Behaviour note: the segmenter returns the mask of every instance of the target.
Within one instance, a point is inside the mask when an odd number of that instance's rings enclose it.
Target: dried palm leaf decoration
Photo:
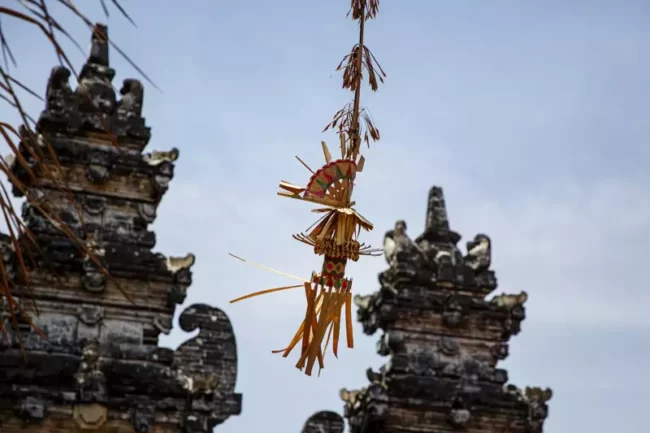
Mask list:
[[[367,111],[360,106],[361,82],[365,71],[372,91],[376,91],[386,75],[371,52],[364,44],[365,21],[376,17],[380,0],[351,0],[351,6],[348,16],[359,23],[359,41],[337,66],[337,71],[343,71],[343,88],[355,93],[353,101],[337,112],[324,130],[332,129],[337,131],[340,141],[340,159],[334,160],[326,143],[321,142],[325,165],[314,172],[300,158],[296,157],[312,174],[305,187],[282,181],[278,195],[318,204],[323,207],[312,210],[323,215],[306,233],[296,234],[293,238],[312,247],[315,254],[324,257],[321,272],[313,272],[310,279],[303,279],[251,263],[256,266],[298,280],[301,284],[264,290],[235,299],[231,303],[261,295],[289,289],[303,288],[306,296],[306,310],[303,322],[287,347],[273,352],[287,356],[297,345],[301,343],[301,354],[296,367],[310,376],[317,361],[320,369],[324,368],[324,357],[331,338],[333,353],[337,357],[343,308],[345,308],[345,326],[347,346],[353,349],[352,306],[352,279],[345,277],[347,260],[357,261],[361,255],[372,256],[382,253],[378,250],[357,241],[362,228],[369,232],[373,225],[355,210],[352,196],[356,175],[362,171],[365,159],[360,153],[361,141],[379,140],[380,136]],[[235,259],[245,260],[231,254]]]

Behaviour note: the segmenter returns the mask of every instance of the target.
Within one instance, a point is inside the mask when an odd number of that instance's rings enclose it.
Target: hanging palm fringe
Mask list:
[[[272,352],[286,357],[300,344],[300,355],[296,367],[310,377],[317,362],[319,371],[324,368],[324,358],[331,341],[333,354],[337,358],[344,308],[346,342],[348,348],[353,348],[352,301],[352,279],[346,278],[346,266],[349,260],[356,261],[362,256],[378,256],[382,252],[358,241],[361,230],[370,231],[374,226],[355,210],[352,197],[356,175],[363,170],[365,159],[360,153],[361,136],[366,142],[379,140],[379,132],[375,127],[366,109],[360,107],[360,86],[364,70],[368,74],[371,90],[377,90],[378,82],[383,82],[385,74],[368,48],[363,44],[364,24],[367,19],[374,18],[378,9],[379,0],[351,0],[350,16],[360,24],[359,42],[336,69],[343,70],[343,87],[354,92],[354,100],[336,113],[325,129],[336,129],[339,136],[341,158],[334,161],[326,142],[321,142],[325,163],[319,170],[314,171],[300,159],[295,157],[313,174],[305,187],[282,181],[278,195],[309,202],[322,206],[312,211],[323,215],[306,233],[292,235],[294,239],[312,247],[315,255],[323,256],[323,264],[320,272],[313,272],[309,280],[280,272],[254,263],[249,263],[272,272],[300,281],[300,284],[263,290],[235,299],[231,303],[270,293],[301,288],[305,290],[306,306],[304,319],[286,348]],[[360,119],[364,121],[364,130],[360,129]],[[247,261],[231,254],[236,259]]]

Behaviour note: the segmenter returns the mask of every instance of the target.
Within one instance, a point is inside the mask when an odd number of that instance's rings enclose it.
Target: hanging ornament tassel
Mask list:
[[[358,241],[359,232],[372,230],[373,225],[354,209],[355,203],[352,199],[356,176],[365,167],[365,159],[360,152],[360,142],[379,141],[379,133],[366,109],[360,106],[361,85],[363,72],[367,72],[370,88],[374,91],[386,76],[374,56],[364,44],[365,23],[376,16],[380,0],[351,0],[350,16],[359,23],[359,40],[336,68],[343,72],[343,88],[354,92],[354,100],[336,113],[325,129],[336,129],[340,143],[341,159],[334,160],[327,144],[320,142],[325,163],[320,169],[314,170],[297,156],[299,162],[309,171],[310,179],[305,187],[282,181],[278,195],[323,206],[312,211],[323,215],[307,232],[293,235],[294,239],[313,248],[313,253],[323,257],[323,265],[320,273],[313,273],[309,281],[253,263],[253,265],[299,281],[302,284],[263,290],[236,299],[230,302],[236,302],[258,296],[303,287],[305,291],[306,303],[304,319],[286,348],[272,352],[287,357],[300,343],[300,356],[295,366],[310,377],[317,362],[320,372],[324,367],[324,359],[331,341],[333,355],[338,358],[342,319],[344,308],[345,332],[348,349],[354,347],[352,316],[352,280],[345,277],[345,271],[348,260],[356,261],[362,256],[375,256],[381,254],[381,250],[372,248]],[[241,257],[232,256],[245,262]]]

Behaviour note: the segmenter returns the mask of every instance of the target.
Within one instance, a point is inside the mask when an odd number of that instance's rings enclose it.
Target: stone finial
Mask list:
[[[107,25],[98,23],[94,26],[91,38],[91,46],[88,61],[88,63],[96,64],[108,67],[109,65],[109,47]]]
[[[90,51],[87,60],[80,70],[78,87],[73,92],[68,83],[71,72],[61,65],[52,69],[47,88],[46,108],[41,114],[37,127],[40,133],[50,132],[72,134],[91,131],[103,134],[110,131],[117,138],[128,138],[129,145],[141,151],[150,139],[150,129],[145,124],[145,120],[142,115],[144,88],[141,82],[135,79],[124,79],[120,93],[122,97],[119,101],[112,83],[116,73],[109,63],[109,42],[106,24],[96,23],[92,30]],[[170,177],[165,174],[161,178],[160,193],[166,189],[165,178]],[[104,181],[100,172],[99,180]]]
[[[425,250],[429,249],[429,243],[448,243],[455,246],[462,236],[450,229],[444,196],[442,188],[434,185],[429,191],[426,222],[425,229],[422,235],[417,238],[416,242],[424,247]]]
[[[427,214],[426,219],[425,232],[438,233],[447,233],[450,229],[447,214],[443,191],[441,187],[435,186],[430,189],[428,199]]]
[[[91,114],[81,122],[94,129],[101,131],[105,129],[106,116],[111,116],[114,110],[116,102],[116,94],[111,83],[116,71],[109,66],[109,46],[106,26],[102,24],[96,24],[93,29],[90,52],[88,59],[81,69],[79,76],[79,85],[76,91],[80,112]]]

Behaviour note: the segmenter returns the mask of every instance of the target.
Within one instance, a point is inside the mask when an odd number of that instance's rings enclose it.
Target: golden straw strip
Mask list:
[[[346,332],[347,342],[348,348],[353,348],[354,346],[353,330],[352,319],[352,294],[348,292],[345,303],[346,309],[345,313],[346,315]]]
[[[315,297],[315,290],[312,289],[311,284],[305,282],[304,286],[307,300],[307,304],[305,318],[304,323],[309,324],[312,322],[312,319],[315,314],[315,307],[314,303]],[[309,343],[310,332],[303,332],[302,351],[303,352],[307,350]]]
[[[297,156],[294,157],[306,168],[313,174],[315,174],[315,173],[302,159]]]
[[[333,326],[330,325],[328,329],[327,334],[326,340],[323,351],[326,356],[326,352],[329,345],[330,340],[332,336],[333,330]]]
[[[323,336],[319,342],[318,340],[318,352],[319,370],[318,374],[320,375],[320,371],[324,368],[324,357],[329,343],[330,337],[332,330],[332,316],[333,318],[332,310],[337,308],[337,300],[336,295],[337,293],[332,290],[331,294],[333,299],[333,300],[328,307],[329,309],[325,315],[325,319],[326,319],[322,334]],[[327,339],[323,347],[322,340],[324,338],[324,334],[329,328]]]
[[[292,286],[286,286],[264,290],[248,294],[230,301],[230,303],[235,303],[243,300],[262,295],[281,291],[286,290],[302,287],[302,285],[294,285]]]
[[[338,358],[338,346],[340,335],[340,328],[341,322],[340,318],[341,314],[341,310],[339,309],[335,317],[333,325],[334,330],[333,339],[333,353],[336,358]]]
[[[330,163],[332,158],[329,150],[327,145],[325,141],[322,141],[322,148],[325,160],[328,165]]]
[[[324,295],[323,303],[318,320],[318,324],[317,329],[309,347],[309,351],[305,353],[301,359],[307,358],[307,364],[305,374],[310,376],[319,350],[322,342],[327,324],[326,317],[327,319],[327,314],[332,298],[332,292],[328,291]]]
[[[323,295],[323,302],[319,312],[313,316],[311,325],[308,330],[310,338],[308,347],[302,349],[301,356],[297,362],[296,367],[301,370],[304,368],[305,363],[312,352],[311,348],[314,343],[314,339],[316,335],[318,326],[318,317],[322,316],[323,312],[326,307],[327,297],[327,292],[322,288],[319,295]],[[311,370],[305,374],[311,375]]]
[[[301,356],[299,360],[296,365],[299,370],[303,369],[308,355],[314,341],[314,336],[316,332],[318,325],[317,320],[321,310],[317,310],[316,313],[312,317],[311,325],[307,331],[309,338],[309,344],[307,347],[303,347],[301,351]],[[323,354],[319,353],[319,364],[322,365],[322,355]],[[326,293],[321,289],[320,295]]]
[[[328,332],[326,341],[324,347],[322,351],[322,356],[323,362],[327,352],[327,348],[329,344],[330,338],[332,334],[333,326],[330,325]],[[321,372],[325,365],[321,365],[318,372],[318,376],[319,378]]]
[[[334,292],[333,295],[335,298],[335,302],[331,304],[330,312],[328,315],[328,333],[323,352],[327,350],[332,332],[334,332],[334,349],[333,351],[336,357],[337,355],[337,350],[336,346],[338,343],[338,333],[337,324],[340,320],[340,315],[343,304],[341,300],[345,301],[345,297],[342,297],[340,292]]]
[[[334,222],[335,224],[335,221],[337,217],[337,213],[336,212],[332,212],[327,214],[327,218],[325,223],[322,227],[322,228],[318,234],[317,239],[322,240],[330,235],[331,231],[331,227]],[[312,233],[316,232],[316,229],[312,232]]]
[[[287,357],[293,348],[297,345],[300,340],[305,328],[305,321],[303,321],[290,343],[286,348],[278,350],[273,350],[272,353],[280,353],[284,352],[282,357]],[[318,294],[320,295],[316,298],[316,311],[319,311],[322,304],[322,294]]]
[[[322,216],[315,222],[309,227],[304,231],[307,232],[308,232],[318,224],[320,224],[326,217],[327,219],[328,214],[326,214]]]
[[[242,258],[231,253],[229,253],[229,255],[248,264],[261,268],[274,273],[294,279],[298,280],[304,283],[305,282],[310,282],[310,281],[302,278],[278,271],[256,263],[248,261]]]

